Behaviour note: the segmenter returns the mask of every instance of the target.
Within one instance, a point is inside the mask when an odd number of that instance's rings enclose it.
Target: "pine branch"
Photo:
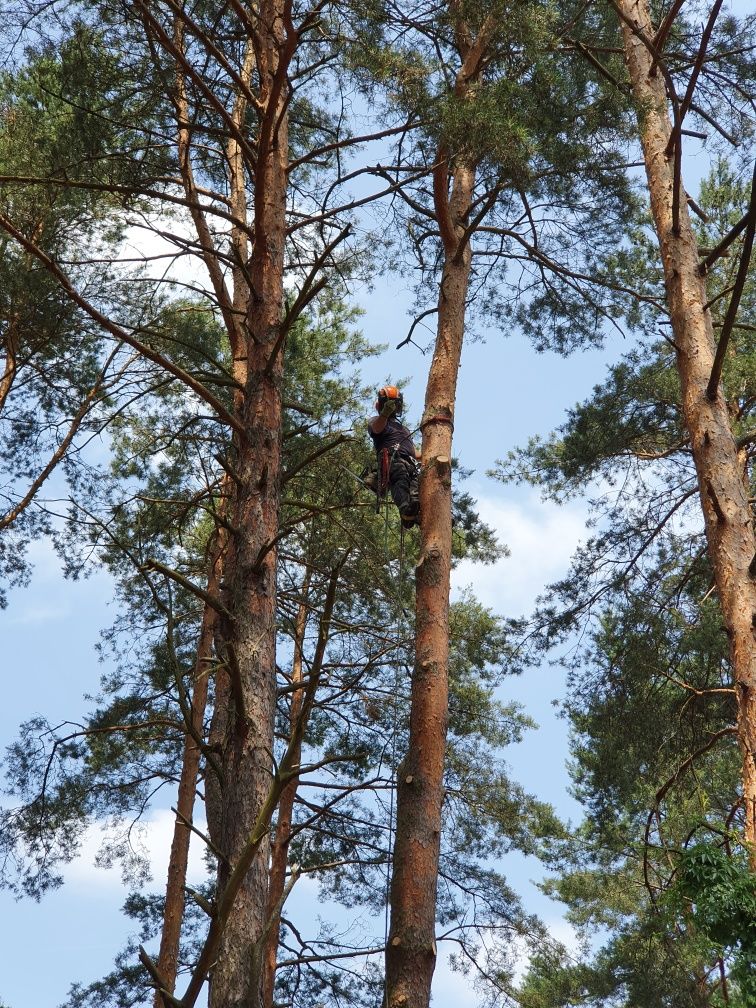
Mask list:
[[[195,890],[188,886],[184,886],[184,890],[190,897],[203,911],[211,920],[215,914],[215,908],[212,903]]]
[[[567,39],[567,41],[575,47],[576,51],[586,59],[599,73],[605,79],[624,95],[630,95],[631,90],[628,84],[617,79],[586,46],[577,39]]]
[[[705,257],[699,266],[699,270],[702,275],[705,275],[716,260],[724,255],[729,247],[743,231],[748,225],[751,216],[749,210],[732,228],[713,249],[706,251]]]
[[[352,224],[347,224],[331,242],[327,243],[321,252],[317,257],[294,302],[286,312],[281,327],[282,334],[271,352],[270,358],[272,362],[280,348],[279,342],[284,339],[290,328],[304,309],[328,283],[328,278],[321,278],[315,281],[317,274],[336,247],[352,233]]]
[[[745,233],[739,266],[727,311],[724,318],[706,395],[710,402],[715,401],[727,348],[737,313],[741,297],[748,275],[756,225],[756,163],[755,161],[752,180],[748,222]]]
[[[181,1008],[181,1002],[176,999],[167,989],[166,983],[157,966],[145,950],[143,946],[139,945],[139,958],[142,964],[148,972],[153,981],[157,991],[162,999],[166,1008]]]
[[[437,314],[438,310],[437,306],[424,311],[413,320],[407,336],[398,344],[397,344],[395,349],[399,349],[412,342],[412,336],[415,329],[420,322],[425,318],[431,315]]]
[[[217,859],[221,862],[227,865],[229,864],[228,859],[213,843],[210,838],[196,827],[192,822],[179,812],[177,808],[171,806],[171,810],[179,821],[188,829],[200,838]],[[212,912],[208,915],[212,916]]]
[[[101,312],[79,292],[58,264],[34,242],[27,238],[4,213],[0,212],[0,226],[45,267],[71,300],[105,330],[118,339],[132,347],[144,357],[170,373],[185,384],[213,409],[219,419],[244,437],[245,433],[243,425],[226,409],[225,405],[183,369],[136,338]]]
[[[9,527],[30,504],[41,487],[56,468],[68,449],[87,415],[97,404],[98,400],[105,397],[107,385],[105,381],[108,368],[121,348],[120,342],[108,357],[96,381],[84,398],[79,408],[71,420],[67,431],[57,448],[36,478],[32,482],[23,498],[7,512],[0,516],[0,530]],[[119,373],[123,373],[125,366]]]
[[[702,68],[713,29],[721,8],[723,0],[716,0],[710,13],[709,18],[702,34],[698,52],[690,76],[685,94],[680,105],[678,120],[677,131],[673,131],[667,144],[666,157],[670,156],[674,144],[679,144],[683,121],[690,107],[699,75]]]
[[[218,598],[201,588],[181,573],[153,558],[149,558],[142,566],[143,571],[154,571],[162,574],[202,600],[222,616],[230,618],[229,612]]]

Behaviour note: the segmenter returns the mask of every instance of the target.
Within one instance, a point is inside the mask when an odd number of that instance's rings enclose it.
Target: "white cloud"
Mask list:
[[[44,624],[55,621],[59,621],[70,615],[71,610],[69,606],[54,603],[49,605],[30,605],[22,607],[20,611],[10,616],[7,621],[8,626],[24,626]]]
[[[488,567],[463,560],[452,574],[452,587],[457,592],[470,584],[480,602],[502,614],[518,615],[527,611],[546,584],[565,574],[570,559],[580,541],[585,539],[585,509],[579,505],[560,505],[542,501],[534,493],[524,501],[503,501],[483,496],[477,499],[477,509],[483,521],[495,529],[498,539],[509,547],[511,555]]]
[[[188,212],[178,210],[172,215],[158,213],[144,219],[142,224],[132,223],[126,230],[119,251],[119,257],[127,269],[137,266],[145,271],[147,276],[156,280],[167,280],[206,290],[210,289],[209,275],[201,257],[194,250],[187,250],[187,246],[196,238]]]
[[[118,866],[108,868],[97,865],[96,859],[104,841],[115,832],[121,834],[128,829],[128,824],[119,822],[109,826],[105,824],[92,824],[85,832],[79,854],[64,871],[65,881],[83,887],[122,887],[121,875]],[[134,852],[147,859],[155,889],[162,889],[166,878],[175,817],[169,809],[154,810],[142,823],[133,827],[130,832],[130,842]],[[204,846],[200,838],[192,834],[187,877],[188,884],[198,884],[208,876],[203,857]],[[198,821],[195,825],[204,833],[206,828],[204,823]]]

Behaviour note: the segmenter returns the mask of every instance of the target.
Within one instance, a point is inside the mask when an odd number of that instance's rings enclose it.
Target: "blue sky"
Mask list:
[[[561,423],[566,410],[587,396],[608,365],[631,346],[615,335],[605,349],[578,353],[565,360],[551,353],[536,354],[517,333],[489,332],[485,341],[468,343],[462,356],[453,445],[463,464],[475,472],[467,487],[478,499],[482,516],[497,529],[512,555],[489,569],[462,564],[455,575],[456,591],[470,583],[481,601],[507,617],[525,612],[540,589],[565,571],[570,555],[584,533],[584,508],[578,501],[561,507],[542,504],[528,488],[504,487],[484,476],[496,459],[534,434],[546,433]],[[75,583],[64,581],[49,543],[34,546],[36,572],[30,588],[12,592],[8,609],[0,613],[6,680],[4,701],[0,708],[0,745],[14,740],[19,724],[38,713],[52,721],[75,720],[84,708],[82,695],[96,692],[102,667],[94,650],[99,631],[115,619],[108,580],[103,574]],[[90,982],[106,973],[130,928],[118,911],[125,895],[117,872],[93,867],[95,837],[87,837],[84,854],[66,873],[67,884],[38,903],[13,901],[6,892],[0,893],[1,932],[0,1005],[10,1008],[50,1008],[61,1003],[73,981]],[[563,694],[563,682],[554,668],[546,667],[505,683],[501,699],[520,701],[541,727],[506,754],[516,780],[569,817],[580,812],[566,792],[567,725],[556,717],[553,702]],[[408,378],[409,420],[419,419],[429,359],[413,346],[392,350],[407,332],[409,295],[396,279],[358,295],[365,314],[360,325],[368,337],[392,347],[380,360],[369,360],[364,377],[379,386],[388,378]],[[503,866],[513,885],[524,894],[527,909],[541,913],[563,937],[567,934],[556,907],[539,894],[530,882],[539,872],[537,863],[512,855]],[[465,1008],[477,1004],[466,980],[451,976],[442,960],[436,978],[435,1008]],[[171,827],[169,815],[157,812],[149,830],[154,853],[156,887],[163,887],[161,852]]]
[[[463,564],[454,577],[457,588],[470,584],[484,603],[507,616],[525,611],[542,585],[561,574],[584,528],[581,504],[559,507],[540,503],[533,491],[505,488],[484,476],[495,459],[536,432],[545,432],[561,422],[565,409],[584,397],[600,377],[608,354],[597,350],[564,360],[550,354],[536,355],[519,336],[491,332],[486,342],[470,343],[463,353],[455,431],[455,450],[466,467],[476,470],[468,489],[479,498],[482,516],[496,527],[512,556],[489,569]],[[0,613],[0,626],[7,663],[7,692],[0,714],[0,743],[12,742],[19,723],[38,713],[53,721],[76,720],[84,708],[82,695],[96,692],[102,668],[94,649],[99,631],[113,620],[116,610],[109,605],[110,587],[105,574],[77,582],[66,582],[48,542],[34,546],[35,574],[30,588],[13,592],[8,609]],[[0,972],[0,1002],[11,1008],[52,1008],[64,999],[72,981],[88,982],[106,973],[130,928],[119,909],[125,894],[117,871],[92,866],[97,838],[87,836],[83,855],[66,871],[67,884],[38,903],[14,900],[0,892],[4,963]],[[577,807],[565,794],[566,724],[554,716],[552,701],[561,694],[562,682],[551,668],[507,681],[501,698],[520,701],[542,727],[507,754],[515,779],[541,798],[553,802],[563,814],[574,815]],[[418,421],[429,360],[412,345],[370,361],[366,380],[380,385],[389,377],[408,377],[409,420]],[[393,347],[407,330],[402,293],[382,286],[362,298],[366,313],[361,323],[366,335]],[[558,912],[527,881],[538,874],[538,865],[514,855],[504,867],[533,908],[558,921]],[[442,1007],[475,1003],[466,980],[451,976],[442,962],[434,1004]],[[170,814],[156,813],[148,831],[154,855],[156,887],[162,887],[161,850],[171,831]],[[39,949],[44,949],[44,971],[39,968]]]

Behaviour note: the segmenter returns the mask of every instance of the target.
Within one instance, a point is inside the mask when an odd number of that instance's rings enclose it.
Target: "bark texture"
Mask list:
[[[408,753],[397,773],[397,818],[390,897],[390,929],[386,951],[386,1008],[427,1008],[436,959],[435,922],[442,818],[444,761],[448,720],[449,603],[452,534],[451,513],[451,455],[455,396],[465,328],[465,311],[471,268],[471,250],[466,225],[472,205],[476,174],[474,166],[461,162],[450,165],[446,149],[439,149],[434,179],[434,206],[445,253],[438,299],[438,331],[427,384],[422,426],[422,469],[420,483],[421,540],[420,556],[416,572],[416,655],[412,685]],[[464,24],[457,31],[457,46],[461,61],[455,84],[457,98],[472,99],[486,45],[484,36],[472,39]]]
[[[204,734],[204,719],[207,702],[210,665],[213,660],[213,638],[216,612],[206,604],[204,609],[195,663],[191,703],[184,745],[181,773],[178,787],[176,817],[168,865],[165,904],[159,954],[157,965],[165,989],[170,994],[174,994],[178,965],[181,928],[185,903],[185,891],[193,814],[202,752],[201,744]],[[208,594],[216,595],[218,588],[218,562],[216,558],[208,582]],[[155,1008],[165,1008],[166,1002],[158,988],[154,1000]]]
[[[272,1008],[278,947],[280,919],[285,890],[288,853],[290,843],[293,812],[299,780],[296,776],[283,789],[279,803],[276,825],[271,847],[270,879],[267,910],[269,925],[262,952],[263,988],[263,1008]],[[290,706],[290,723],[293,729],[301,715],[304,697],[303,686],[303,651],[307,622],[310,572],[308,567],[295,623],[294,652],[292,662],[292,682],[293,690]],[[294,751],[294,762],[299,765],[301,755],[301,744]]]
[[[218,903],[226,905],[227,888],[234,888],[233,907],[225,921],[211,975],[209,1008],[258,1008],[262,1003],[262,978],[257,951],[267,924],[269,846],[266,826],[251,851],[249,841],[262,810],[270,802],[273,784],[273,729],[275,710],[276,541],[280,498],[283,283],[288,157],[287,105],[289,98],[288,64],[297,38],[285,0],[266,0],[250,28],[255,34],[252,48],[247,47],[246,71],[251,70],[251,48],[256,52],[258,115],[254,171],[254,232],[249,259],[236,278],[235,308],[241,306],[240,287],[246,296],[244,322],[237,346],[233,346],[236,378],[243,378],[244,391],[236,396],[235,409],[242,431],[235,434],[232,460],[235,492],[228,512],[232,529],[224,569],[224,603],[229,615],[222,619],[217,644],[225,669],[217,684],[210,746],[218,752],[220,778],[208,783],[208,825],[212,842],[221,853],[217,883]],[[238,149],[229,145],[229,167],[233,192],[240,191]],[[241,879],[237,868],[249,858]],[[238,104],[234,115],[243,120]]]
[[[647,41],[655,37],[646,0],[619,0],[624,46],[634,96],[639,112],[640,130],[654,221],[660,246],[682,390],[683,417],[690,436],[706,530],[707,545],[730,644],[735,687],[745,809],[745,840],[756,845],[756,582],[749,570],[756,552],[756,542],[748,490],[748,477],[732,432],[727,404],[720,383],[712,400],[707,395],[716,349],[705,281],[699,269],[698,250],[679,176],[675,185],[675,154],[670,141],[673,132],[662,69],[654,70],[654,58]],[[751,847],[751,863],[756,871],[756,847]]]
[[[470,246],[466,242],[445,260],[440,288],[437,339],[427,385],[422,428],[422,471],[420,485],[421,539],[420,557],[416,572],[416,657],[413,677],[408,754],[397,773],[397,820],[390,899],[391,921],[386,956],[387,1005],[391,1008],[419,1008],[430,1003],[431,983],[436,959],[435,918],[443,797],[443,776],[448,717],[449,600],[452,532],[451,517],[451,457],[454,405],[464,332],[465,308],[470,272]],[[449,208],[458,236],[471,203],[475,171],[467,166],[456,169]]]
[[[464,329],[464,313],[470,263],[469,249],[445,264],[439,300],[438,336],[426,394],[422,446],[423,469],[420,484],[421,538],[420,557],[416,572],[416,657],[413,677],[408,754],[397,772],[397,819],[390,898],[391,918],[386,957],[387,1005],[391,1008],[419,1008],[429,1004],[432,978],[436,962],[435,919],[443,798],[443,776],[448,717],[448,628],[451,552],[451,451],[455,393]],[[469,194],[470,171],[455,187],[460,205],[463,201],[462,189]]]

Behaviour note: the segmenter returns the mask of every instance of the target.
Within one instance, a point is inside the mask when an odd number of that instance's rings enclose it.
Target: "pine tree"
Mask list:
[[[36,190],[104,192],[116,202],[124,223],[134,217],[170,244],[170,258],[192,251],[210,278],[204,302],[223,324],[228,356],[218,355],[218,345],[192,345],[186,355],[179,330],[164,325],[166,303],[174,303],[185,282],[174,275],[157,282],[134,274],[121,277],[121,292],[143,283],[139,310],[102,290],[85,290],[56,253],[23,227],[15,205],[0,220],[5,233],[44,271],[64,303],[84,315],[103,339],[136,352],[126,383],[143,369],[148,382],[175,382],[212,413],[212,434],[224,475],[219,476],[216,462],[206,470],[217,528],[205,587],[185,582],[169,557],[138,559],[182,589],[197,593],[213,611],[215,650],[223,655],[213,694],[213,778],[209,780],[209,834],[223,854],[218,867],[219,911],[185,1000],[193,1002],[214,962],[212,1003],[258,1002],[261,979],[250,972],[253,947],[264,929],[267,898],[267,827],[280,781],[271,789],[275,703],[276,552],[280,528],[283,347],[297,317],[328,282],[322,270],[336,262],[336,249],[348,239],[347,215],[353,201],[314,206],[317,184],[310,184],[314,166],[327,166],[334,191],[342,183],[338,150],[359,141],[316,105],[317,82],[308,98],[305,84],[334,58],[340,28],[305,10],[297,24],[290,6],[275,1],[255,14],[162,6],[97,4],[71,11],[48,8],[34,29],[52,33],[40,50],[53,65],[61,37],[88,40],[88,46],[71,44],[72,58],[57,92],[90,143],[82,157],[74,145],[40,166],[37,174],[4,176],[4,184]],[[118,129],[125,98],[132,91],[143,101],[128,130]],[[172,965],[166,976],[146,959],[157,987],[170,989]],[[287,304],[284,297],[284,268],[295,278],[295,294]],[[300,210],[290,213],[290,191],[301,188]],[[86,57],[93,50],[101,56],[92,73]],[[10,335],[7,373],[12,372],[14,352]],[[176,214],[176,225],[159,220]]]
[[[742,870],[744,848],[737,842],[744,815],[738,777],[737,702],[731,679],[730,657],[697,498],[697,476],[683,414],[675,348],[656,332],[661,313],[646,307],[637,316],[648,335],[610,371],[589,400],[573,408],[559,433],[512,454],[499,473],[540,485],[555,501],[592,491],[595,532],[574,560],[571,572],[543,597],[536,624],[543,648],[562,642],[578,626],[591,642],[570,652],[566,709],[574,731],[572,773],[577,793],[587,809],[586,820],[569,841],[553,845],[545,861],[560,874],[546,889],[566,902],[577,928],[610,932],[602,949],[583,962],[550,954],[537,958],[521,994],[533,1006],[592,1003],[611,996],[619,1004],[702,1004],[739,1003],[738,977],[730,969],[737,942],[724,949],[692,916],[690,897],[682,897],[678,879],[689,847],[708,846],[715,858],[729,850],[735,875]],[[748,282],[741,298],[738,335],[722,371],[737,440],[749,451],[753,397],[752,339],[753,285]],[[708,220],[699,225],[699,241],[714,248],[740,218],[749,191],[732,167],[720,160],[702,184],[697,204]],[[617,255],[617,271],[627,285],[633,276],[648,298],[647,305],[662,303],[663,278],[648,231],[639,230],[632,245]],[[739,257],[715,263],[709,277],[714,327],[724,320],[726,297]],[[710,893],[719,891],[712,872]]]
[[[602,255],[613,236],[612,226],[631,212],[616,141],[622,130],[622,118],[614,119],[617,104],[585,70],[584,62],[554,59],[566,26],[549,5],[471,4],[454,2],[432,15],[417,7],[389,12],[380,26],[390,54],[367,47],[366,61],[378,82],[389,82],[400,102],[433,110],[435,121],[417,138],[411,167],[423,164],[432,182],[408,180],[401,193],[406,203],[409,235],[426,285],[424,295],[437,303],[418,314],[407,339],[426,315],[437,315],[437,329],[422,421],[423,461],[420,485],[421,544],[416,576],[416,650],[409,740],[398,781],[397,826],[391,897],[392,917],[386,972],[387,1005],[428,1004],[436,955],[435,912],[443,797],[443,762],[447,726],[449,574],[451,553],[451,451],[457,377],[469,316],[516,320],[544,346],[600,339],[599,319],[608,314],[607,300],[598,282]],[[565,116],[574,124],[585,104],[587,125],[562,142]],[[574,243],[565,255],[564,232],[591,234],[591,241]],[[513,282],[505,273],[513,261],[522,274]],[[558,206],[556,227],[545,209],[552,202]]]
[[[756,642],[753,623],[756,612],[756,539],[749,500],[750,478],[733,434],[727,399],[721,387],[722,365],[743,281],[736,283],[719,341],[715,342],[708,293],[681,179],[682,121],[695,95],[696,69],[692,70],[683,102],[678,103],[664,57],[653,40],[656,36],[646,3],[621,3],[616,6],[621,24],[631,86],[639,112],[639,122],[651,204],[663,264],[669,310],[681,387],[684,421],[696,467],[700,501],[706,524],[707,544],[732,653],[732,670],[738,705],[738,736],[742,754],[743,799],[745,807],[744,837],[756,852]],[[715,5],[699,46],[700,62],[707,58],[708,38],[720,9]],[[740,265],[744,280],[750,258],[754,221],[748,227]],[[674,104],[674,126],[669,113],[667,89]]]

